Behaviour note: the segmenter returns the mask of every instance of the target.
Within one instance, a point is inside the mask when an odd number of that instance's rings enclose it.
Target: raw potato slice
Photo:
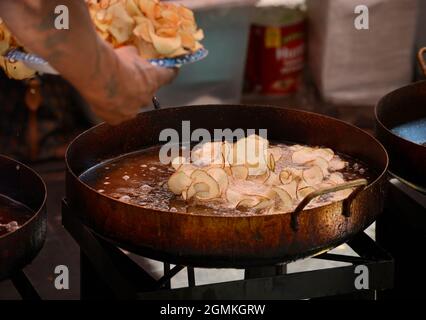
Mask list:
[[[244,208],[251,208],[260,209],[264,206],[265,202],[268,202],[269,200],[270,199],[266,199],[256,196],[252,196],[254,197],[246,198],[242,199],[237,205],[236,207],[237,209]]]
[[[334,156],[334,152],[332,149],[328,148],[317,148],[319,149],[315,149],[314,152],[315,156],[323,158],[328,161],[332,160]]]
[[[267,199],[263,199],[253,208],[256,210],[262,210],[272,206],[274,204],[274,200]]]
[[[333,172],[335,173],[330,174],[329,180],[335,184],[343,184],[345,182],[342,174],[338,172]]]
[[[224,165],[225,167],[229,167],[230,165],[229,157],[232,151],[232,146],[229,142],[225,141],[222,143],[221,150],[224,161]]]
[[[188,199],[189,201],[188,196],[188,190],[184,190],[183,192],[182,190],[182,196],[183,200],[187,201]]]
[[[274,157],[272,153],[270,155],[269,153],[268,159],[268,163],[267,165],[269,170],[274,171],[275,171],[276,162]]]
[[[248,176],[247,180],[255,182],[261,184],[266,184],[270,177],[271,171],[268,170],[267,172],[261,175],[249,176]]]
[[[267,155],[268,141],[260,137],[255,135],[250,136],[239,140],[233,145],[232,151],[228,159],[231,165],[244,165],[248,167],[249,171],[249,175],[262,175],[268,170],[267,165],[267,161],[266,159]]]
[[[203,166],[214,165],[220,167],[224,167],[224,161],[222,153],[222,142],[207,142],[200,146],[198,146],[192,150],[191,155],[191,159],[196,165]]]
[[[289,170],[285,169],[281,171],[279,175],[279,178],[282,184],[287,184],[291,182],[294,178],[292,172]]]
[[[232,177],[232,173],[231,168],[230,166],[226,166],[223,168],[225,172],[226,172],[228,176]]]
[[[200,200],[210,200],[214,198],[215,197],[211,198],[210,195],[209,191],[210,189],[209,185],[203,182],[200,182],[193,184],[193,187],[196,193],[195,192],[195,197]]]
[[[291,173],[293,177],[293,179],[300,178],[298,179],[302,179],[303,170],[302,169],[294,168],[288,168],[288,169]]]
[[[190,186],[192,182],[191,178],[187,176],[184,172],[178,171],[180,172],[175,172],[170,178],[168,181],[168,187],[170,191],[177,195],[179,195]]]
[[[185,198],[184,196],[185,200],[189,200],[193,198],[197,192],[195,188],[194,189],[194,184],[191,184],[189,188],[185,191],[183,191],[182,195],[183,197],[183,193],[186,193]]]
[[[225,192],[228,187],[229,183],[228,176],[225,170],[221,168],[212,168],[207,171],[207,173],[214,179],[215,179],[219,186],[220,192],[222,194]]]
[[[270,171],[269,176],[264,183],[266,185],[272,186],[277,185],[281,183],[280,179],[280,175],[276,174],[275,172],[271,172]]]
[[[246,180],[248,176],[249,172],[248,168],[242,165],[238,165],[236,166],[232,166],[231,169],[232,175],[235,179]]]
[[[281,159],[282,155],[282,153],[281,148],[277,147],[272,147],[268,149],[268,153],[273,155],[273,156],[275,160],[275,161],[279,161]]]
[[[306,196],[315,191],[315,189],[313,187],[307,186],[308,187],[304,187],[297,190],[297,196],[299,200],[303,200]]]
[[[310,186],[314,186],[322,182],[324,178],[323,173],[320,167],[316,165],[308,169],[305,169],[302,174],[303,179],[306,184]]]
[[[292,154],[292,162],[295,164],[302,165],[308,162],[312,161],[316,159],[317,155],[315,154],[313,149],[308,147],[305,147],[296,151]]]
[[[341,170],[345,168],[347,163],[346,162],[336,158],[333,158],[329,163],[329,167],[331,171],[336,171]]]
[[[297,198],[298,181],[294,180],[289,183],[284,185],[281,185],[280,188],[284,190],[290,195],[292,199],[297,199]]]
[[[186,199],[192,199],[195,195],[197,199],[202,200],[210,200],[210,198],[208,198],[209,194],[209,187],[206,183],[202,182],[197,182],[199,183],[192,183],[186,192]]]
[[[187,164],[185,163],[180,166],[178,171],[183,172],[188,176],[192,176],[191,175],[196,169],[196,167],[191,164]]]
[[[212,199],[217,197],[220,196],[220,191],[218,183],[208,174],[204,171],[197,169],[191,174],[191,178],[193,182],[194,185],[201,182],[207,184],[209,188],[208,193],[207,195],[203,195],[203,198],[207,198]]]
[[[187,158],[181,157],[180,156],[175,158],[172,161],[172,166],[177,172],[181,166],[187,162],[186,159]]]
[[[292,197],[290,195],[287,191],[282,188],[278,187],[274,187],[273,190],[274,191],[275,191],[278,196],[280,200],[278,204],[278,207],[281,209],[287,209],[292,207],[293,203]]]
[[[242,200],[243,196],[240,192],[237,191],[230,188],[228,188],[225,193],[226,199],[231,205],[235,206]]]
[[[322,172],[324,177],[328,175],[329,173],[328,169],[329,167],[329,162],[323,158],[321,157],[317,157],[316,159],[308,163],[308,165],[310,165],[314,166],[315,165],[321,168]]]

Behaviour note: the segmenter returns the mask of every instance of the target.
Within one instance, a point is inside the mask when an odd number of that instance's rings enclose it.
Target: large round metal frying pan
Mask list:
[[[152,258],[177,264],[205,267],[235,267],[240,268],[265,265],[289,261],[317,254],[341,244],[373,222],[382,210],[388,160],[386,151],[374,137],[355,127],[335,119],[312,113],[275,107],[232,105],[205,105],[164,109],[142,113],[136,119],[116,127],[103,124],[93,128],[81,135],[71,143],[66,156],[67,168],[67,186],[66,195],[68,203],[73,212],[98,234],[126,249]],[[239,216],[230,211],[228,216],[222,216],[192,213],[186,214],[151,210],[117,201],[96,191],[81,181],[79,177],[83,172],[105,160],[124,154],[159,144],[159,135],[162,129],[172,128],[181,133],[183,120],[191,120],[191,129],[204,128],[211,132],[215,129],[232,129],[243,128],[268,129],[268,139],[276,141],[291,141],[305,144],[326,146],[365,161],[377,174],[377,179],[365,187],[361,181],[351,199],[308,210],[303,209],[309,198],[293,214],[282,214]]]
[[[377,105],[375,110],[376,124],[376,133],[378,138],[382,142],[389,154],[390,160],[390,172],[403,182],[416,189],[426,194],[426,145],[414,142],[416,136],[426,136],[426,123],[423,125],[416,125],[416,120],[426,119],[426,81],[421,81],[398,89],[388,94],[381,99]],[[406,131],[406,135],[398,135],[392,129],[402,125],[407,125],[413,123],[414,125],[408,125]],[[423,54],[426,50],[424,47],[419,53],[419,58],[424,72],[426,75],[426,65],[423,61]]]
[[[21,163],[6,157],[0,155],[0,194],[1,194],[24,205],[33,212],[33,216],[23,224],[20,228],[13,232],[0,236],[0,281],[11,276],[15,272],[20,270],[32,261],[36,256],[42,247],[46,237],[47,224],[46,201],[46,187],[40,176],[31,169]]]

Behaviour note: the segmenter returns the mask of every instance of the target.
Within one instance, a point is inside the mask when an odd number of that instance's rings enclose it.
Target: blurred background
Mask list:
[[[162,107],[167,107],[197,104],[245,104],[272,105],[302,109],[337,117],[372,132],[374,124],[374,104],[388,92],[422,78],[416,62],[416,50],[426,45],[426,2],[414,0],[362,0],[369,10],[368,29],[356,29],[354,22],[358,15],[353,10],[360,3],[356,0],[185,0],[178,1],[194,9],[199,26],[204,30],[206,37],[203,43],[210,53],[207,60],[183,67],[176,82],[158,92],[158,99]],[[98,122],[86,104],[66,82],[55,76],[43,76],[35,83],[10,80],[0,72],[0,152],[30,164],[41,173],[48,185],[49,194],[48,209],[49,214],[48,239],[40,255],[26,271],[44,298],[79,298],[78,247],[61,227],[60,212],[60,201],[64,193],[64,172],[63,157],[68,143],[79,133]],[[53,268],[59,264],[67,264],[70,268],[71,290],[59,292],[45,283],[52,283]],[[40,86],[41,102],[36,109],[28,103],[27,92],[35,85]],[[17,294],[9,282],[0,283],[0,298],[16,298]],[[219,276],[207,272],[204,280],[214,277],[233,277],[239,274],[230,273]],[[310,269],[310,264],[293,267]],[[67,253],[60,256],[57,252]]]

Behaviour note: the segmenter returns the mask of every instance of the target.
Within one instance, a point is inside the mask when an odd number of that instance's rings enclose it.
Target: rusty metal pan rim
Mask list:
[[[375,118],[377,122],[387,133],[391,135],[399,141],[397,142],[403,143],[407,143],[409,144],[411,148],[415,148],[419,150],[425,150],[426,146],[421,145],[417,143],[415,143],[407,139],[403,138],[396,134],[390,129],[385,125],[383,123],[380,118],[378,114],[378,110],[384,99],[390,95],[395,94],[400,91],[409,88],[422,84],[426,85],[426,80],[422,80],[405,86],[394,90],[388,93],[383,97],[380,99],[376,105],[374,110]]]
[[[6,235],[0,236],[0,240],[4,239],[19,231],[32,223],[32,221],[36,219],[42,212],[44,210],[45,210],[47,199],[47,187],[44,181],[40,175],[34,170],[27,165],[24,164],[10,157],[0,154],[0,158],[2,158],[28,170],[38,179],[41,184],[44,193],[43,200],[41,204],[37,210],[34,213],[30,219],[29,219],[15,231],[4,234]]]
[[[283,212],[268,213],[267,215],[259,214],[250,214],[246,215],[236,214],[228,214],[224,215],[200,213],[191,213],[173,212],[164,210],[152,209],[137,205],[127,203],[98,192],[93,188],[82,181],[73,171],[68,161],[68,155],[74,143],[80,138],[102,126],[108,125],[104,122],[94,126],[78,135],[68,146],[65,156],[65,161],[68,172],[71,173],[74,178],[79,184],[95,193],[97,195],[106,199],[111,200],[125,207],[133,207],[145,210],[154,211],[159,214],[179,215],[186,217],[190,215],[197,217],[210,217],[227,219],[231,218],[235,219],[242,218],[254,218],[270,216],[291,214],[293,211],[282,213]],[[271,108],[279,110],[287,110],[291,112],[298,112],[308,114],[319,117],[325,118],[329,120],[336,121],[342,124],[350,127],[354,130],[367,135],[382,149],[383,153],[386,157],[386,164],[384,168],[374,181],[370,182],[360,193],[362,193],[371,188],[381,180],[387,174],[389,165],[389,157],[386,150],[379,140],[367,132],[347,122],[325,115],[308,111],[269,105],[260,105],[218,104],[208,104],[204,105],[191,105],[160,109],[170,111],[177,110],[184,107],[213,107],[218,108],[225,107],[242,107],[253,108],[262,107]],[[344,200],[340,200],[326,205],[303,210],[303,213],[309,214],[320,208],[325,210],[339,203],[343,203]],[[148,110],[140,113],[138,116],[143,116],[144,113],[155,112],[158,110]]]

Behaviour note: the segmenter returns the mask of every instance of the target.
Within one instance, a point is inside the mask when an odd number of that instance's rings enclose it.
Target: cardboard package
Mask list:
[[[355,12],[355,8],[360,4],[359,0],[307,0],[309,27],[309,66],[315,82],[323,98],[328,102],[340,105],[373,105],[385,94],[412,81],[415,61],[414,54],[417,15],[416,11],[418,4],[417,0],[364,0],[362,4],[368,7],[368,29],[362,29],[358,30],[355,26],[355,19],[360,15]]]

